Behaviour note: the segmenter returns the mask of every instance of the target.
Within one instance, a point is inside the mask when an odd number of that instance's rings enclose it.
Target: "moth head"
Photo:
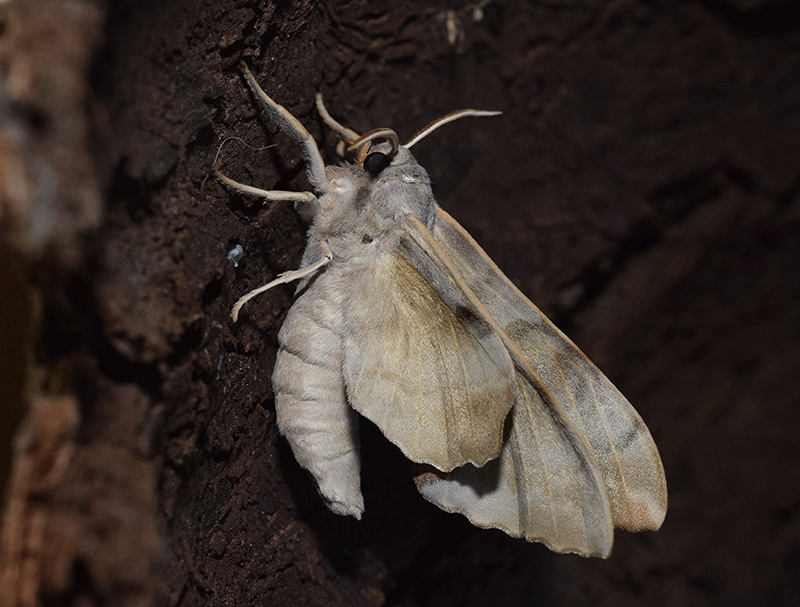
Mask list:
[[[408,214],[417,217],[427,226],[432,221],[436,207],[427,173],[417,162],[411,153],[410,148],[437,128],[460,118],[470,116],[493,116],[501,113],[468,109],[454,112],[436,120],[417,133],[407,144],[401,146],[395,130],[387,128],[374,129],[362,135],[342,126],[329,115],[318,95],[317,104],[323,120],[340,135],[341,139],[337,152],[344,159],[347,151],[352,154],[349,174],[358,193],[353,202],[357,213],[368,212],[379,222],[386,220],[392,221],[397,217]],[[335,201],[340,208],[342,199],[338,197]]]
[[[372,130],[349,144],[347,150],[356,152],[356,161],[371,177],[376,177],[391,164],[399,149],[399,138],[392,129],[382,128]]]
[[[338,133],[341,138],[337,151],[341,157],[345,158],[345,151],[356,154],[356,164],[365,170],[368,175],[374,178],[380,175],[385,169],[391,165],[400,148],[399,139],[394,130],[387,128],[378,128],[360,136],[353,130],[343,126],[330,115],[323,102],[321,94],[316,95],[316,104],[319,112],[325,123]],[[494,116],[502,113],[497,111],[485,111],[470,109],[465,109],[450,113],[434,121],[421,130],[407,143],[403,147],[408,150],[419,141],[441,126],[458,119],[469,116]]]

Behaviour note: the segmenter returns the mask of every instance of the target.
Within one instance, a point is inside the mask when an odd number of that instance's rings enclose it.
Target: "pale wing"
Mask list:
[[[412,461],[430,464],[445,472],[469,462],[479,466],[499,455],[502,444],[503,423],[514,401],[513,368],[504,344],[482,305],[475,298],[421,222],[410,216],[400,221],[398,226],[356,260],[349,260],[342,278],[344,322],[344,367],[348,397],[354,409],[375,423]]]
[[[470,288],[529,361],[580,431],[585,435],[600,467],[610,500],[615,525],[629,530],[658,529],[663,521],[667,505],[667,491],[663,466],[653,439],[641,418],[627,400],[573,343],[550,322],[506,277],[464,229],[443,210],[438,209],[433,232],[436,239],[448,252],[452,261]]]
[[[442,473],[429,468],[416,476],[417,486],[422,495],[446,511],[462,513],[477,526],[499,528],[514,536],[542,542],[556,552],[572,552],[587,556],[608,556],[613,542],[613,526],[609,503],[601,475],[585,441],[568,420],[562,409],[545,390],[541,392],[534,387],[537,382],[524,362],[516,375],[517,401],[512,411],[506,440],[500,458],[478,468],[468,465],[448,473]]]

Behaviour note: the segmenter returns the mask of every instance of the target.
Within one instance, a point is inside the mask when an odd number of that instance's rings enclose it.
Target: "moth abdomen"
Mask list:
[[[323,275],[308,286],[289,311],[279,335],[280,346],[273,375],[273,382],[278,429],[287,439],[298,462],[312,474],[320,494],[335,513],[360,517],[364,509],[360,486],[360,460],[357,430],[357,414],[348,406],[342,374],[341,317],[335,292],[329,288],[329,276]]]

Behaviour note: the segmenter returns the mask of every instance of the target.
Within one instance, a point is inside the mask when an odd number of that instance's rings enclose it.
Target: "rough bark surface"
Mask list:
[[[800,279],[800,11],[794,3],[768,0],[645,1],[332,2],[12,0],[0,6],[4,26],[0,33],[0,227],[4,244],[3,271],[4,304],[15,324],[5,345],[3,400],[21,392],[18,360],[27,360],[27,418],[18,428],[7,489],[0,561],[0,602],[9,605],[454,605],[795,605],[800,598],[792,579],[800,565]],[[233,179],[269,189],[305,189],[300,150],[258,111],[236,67],[244,58],[264,88],[304,123],[332,159],[335,137],[323,127],[312,102],[320,90],[332,115],[359,132],[390,125],[404,138],[436,117],[464,106],[503,110],[503,117],[447,126],[413,151],[434,178],[437,200],[467,228],[511,278],[562,327],[635,404],[653,432],[667,471],[671,507],[660,533],[619,534],[610,560],[561,556],[441,512],[416,494],[409,464],[368,422],[362,425],[365,516],[360,522],[330,514],[276,430],[270,381],[279,326],[292,299],[291,285],[254,300],[240,325],[231,327],[226,315],[239,295],[298,265],[305,225],[289,205],[268,205],[233,194],[206,178],[214,162]],[[226,255],[238,243],[245,253],[236,266]]]

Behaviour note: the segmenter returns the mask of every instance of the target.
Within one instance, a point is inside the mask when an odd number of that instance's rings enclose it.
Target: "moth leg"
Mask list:
[[[237,182],[224,175],[216,169],[212,169],[212,174],[220,183],[233,190],[245,194],[263,198],[269,201],[291,201],[307,203],[312,203],[317,201],[317,197],[311,192],[299,192],[272,190],[265,190]]]
[[[269,114],[271,118],[282,131],[300,143],[303,147],[308,173],[308,178],[312,185],[318,186],[327,181],[324,163],[320,152],[314,139],[300,121],[287,110],[269,97],[258,84],[246,64],[241,63],[240,68],[248,85],[255,96],[262,104]]]
[[[329,247],[325,241],[320,241],[320,248],[323,254],[320,259],[308,266],[297,270],[283,272],[274,280],[248,293],[239,299],[233,307],[230,314],[231,321],[235,324],[238,320],[238,316],[244,304],[254,297],[280,284],[285,284],[297,280],[302,279],[315,273],[330,262],[333,256]]]

